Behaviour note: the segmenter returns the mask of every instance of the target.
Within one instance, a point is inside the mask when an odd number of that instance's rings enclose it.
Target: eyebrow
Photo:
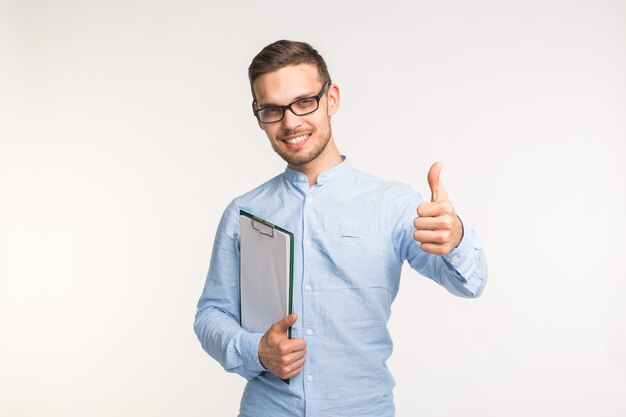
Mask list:
[[[298,96],[288,103],[289,104],[293,103],[295,101],[306,98],[313,97],[317,94],[315,93],[306,93]],[[278,107],[282,106],[282,105],[274,103],[265,103],[261,104],[260,102],[257,102],[258,108],[274,107]]]

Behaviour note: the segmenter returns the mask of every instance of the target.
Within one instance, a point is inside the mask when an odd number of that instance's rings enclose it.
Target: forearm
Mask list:
[[[262,334],[248,332],[241,327],[236,319],[230,314],[214,306],[206,305],[198,308],[194,324],[194,330],[204,350],[212,357],[219,362],[226,371],[237,373],[250,381],[264,370],[258,359],[258,345]]]
[[[261,365],[258,358],[258,347],[261,334],[250,333],[242,328],[239,323],[240,302],[239,297],[239,248],[238,235],[239,231],[238,210],[234,203],[231,203],[224,212],[217,231],[212,253],[210,266],[204,288],[198,304],[194,325],[195,332],[205,351],[212,357],[219,362],[226,371],[237,373],[249,380],[260,374],[264,369]]]
[[[487,265],[481,242],[475,231],[467,229],[459,246],[446,255],[442,256],[423,254],[409,261],[412,267],[422,274],[434,280],[443,286],[451,293],[458,296],[469,298],[474,298],[481,295],[487,281]]]

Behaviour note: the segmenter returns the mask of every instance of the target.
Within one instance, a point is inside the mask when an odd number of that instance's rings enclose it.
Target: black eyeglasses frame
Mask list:
[[[283,120],[285,115],[285,111],[287,110],[291,111],[294,115],[300,116],[304,116],[313,113],[319,109],[319,102],[326,92],[327,89],[330,84],[330,81],[327,81],[323,86],[319,93],[313,96],[301,98],[296,100],[289,104],[281,106],[280,105],[263,107],[265,108],[254,109],[254,107],[256,104],[256,100],[252,102],[253,107],[253,113],[254,115],[260,123],[265,124],[277,123]],[[317,103],[316,108],[308,112],[299,114],[295,112],[292,108],[293,105],[301,101],[315,99]],[[262,111],[269,109],[282,109],[282,115],[280,119],[268,122],[264,122],[259,118],[258,113]]]

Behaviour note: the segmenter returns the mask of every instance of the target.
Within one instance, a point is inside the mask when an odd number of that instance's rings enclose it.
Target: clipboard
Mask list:
[[[294,241],[293,233],[240,209],[240,325],[246,330],[256,333],[264,333],[277,321],[293,312],[293,275]],[[291,338],[291,328],[288,328],[288,338]]]

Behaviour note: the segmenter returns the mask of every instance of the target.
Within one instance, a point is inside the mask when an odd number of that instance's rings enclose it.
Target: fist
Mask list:
[[[414,223],[415,228],[414,239],[420,243],[420,249],[425,252],[437,255],[446,255],[460,244],[463,233],[463,227],[461,222],[457,215],[445,189],[441,183],[440,176],[442,165],[440,161],[433,164],[428,173],[428,181],[431,192],[431,202],[425,202],[417,207],[417,211],[418,217],[415,218]]]
[[[271,327],[262,337],[259,344],[258,352],[261,363],[267,370],[279,378],[286,379],[293,377],[300,372],[305,361],[306,349],[306,340],[298,338],[288,339],[288,330],[297,320],[297,314],[293,313],[274,323]]]

